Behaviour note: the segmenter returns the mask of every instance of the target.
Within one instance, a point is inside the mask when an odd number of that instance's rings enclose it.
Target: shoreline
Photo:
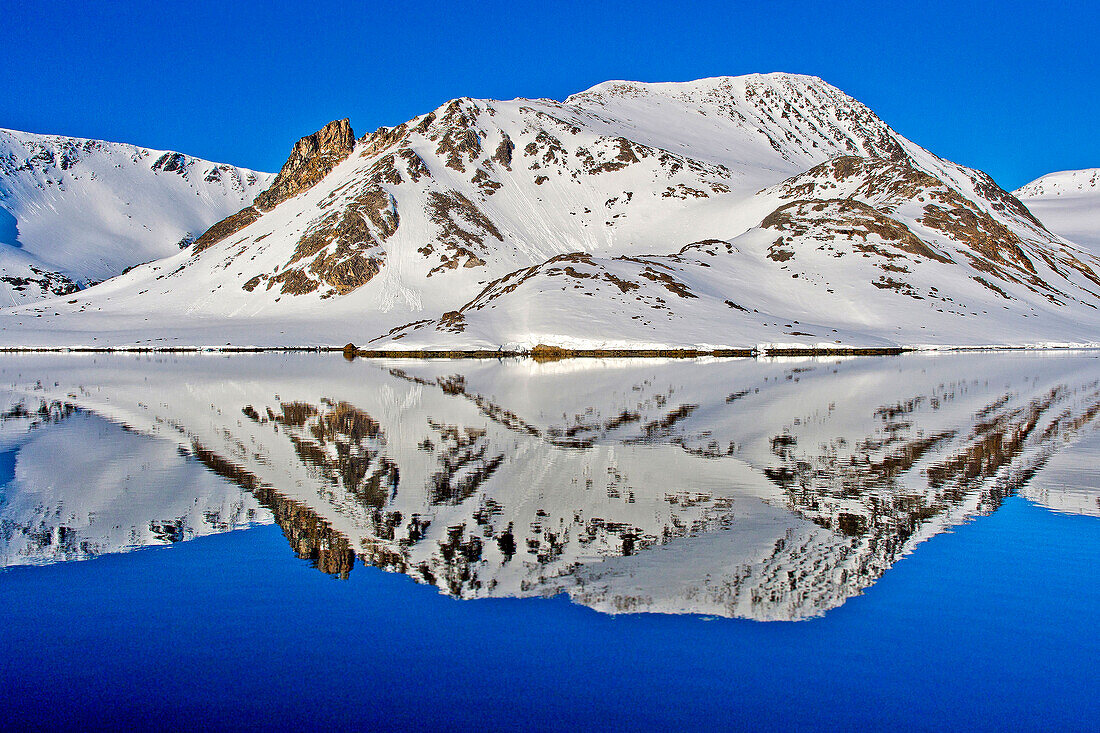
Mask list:
[[[95,347],[0,347],[0,354],[50,353],[133,354],[170,354],[193,353],[238,354],[278,352],[291,353],[338,353],[349,359],[475,359],[526,358],[541,362],[580,358],[670,358],[689,359],[706,357],[729,358],[810,357],[821,356],[890,356],[908,353],[923,353],[1001,351],[1100,351],[1098,346],[1053,345],[1049,346],[1009,346],[1005,345],[912,347],[845,347],[825,348],[803,347],[755,347],[720,349],[570,349],[540,345],[526,350],[447,349],[371,350],[348,346],[205,346],[145,347],[141,346]]]

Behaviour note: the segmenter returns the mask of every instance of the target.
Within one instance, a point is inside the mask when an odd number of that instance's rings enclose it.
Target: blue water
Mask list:
[[[557,598],[456,601],[406,577],[359,565],[346,581],[335,580],[290,554],[278,527],[268,526],[198,539],[176,546],[0,573],[0,702],[5,728],[57,726],[203,729],[247,726],[409,729],[833,729],[1095,729],[1100,716],[1100,634],[1100,520],[1059,514],[1011,497],[998,510],[920,545],[864,593],[820,618],[791,624],[651,615],[607,616]]]
[[[541,365],[519,362],[348,362],[305,354],[263,354],[233,358],[43,355],[4,358],[0,366],[0,729],[275,729],[628,730],[1097,730],[1100,717],[1100,430],[1100,360],[1089,354],[967,354],[848,360],[598,361]]]

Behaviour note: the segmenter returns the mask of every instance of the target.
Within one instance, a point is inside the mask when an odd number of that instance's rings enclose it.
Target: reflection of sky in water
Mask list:
[[[1096,520],[1055,514],[1013,497],[991,516],[936,537],[900,563],[865,593],[825,616],[794,625],[680,616],[599,614],[561,599],[458,602],[398,574],[357,570],[341,583],[290,557],[280,530],[267,527],[202,539],[172,548],[41,568],[17,568],[0,575],[0,622],[5,630],[0,699],[9,722],[45,718],[61,723],[161,725],[166,719],[183,728],[232,725],[410,727],[608,728],[899,729],[1087,729],[1096,718],[1098,577]]]

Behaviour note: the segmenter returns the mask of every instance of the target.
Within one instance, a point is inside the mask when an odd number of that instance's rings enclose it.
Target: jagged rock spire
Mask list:
[[[348,118],[327,123],[321,130],[298,140],[271,187],[257,197],[253,205],[262,211],[270,210],[283,201],[316,184],[333,168],[350,154],[355,144],[355,137]]]
[[[192,252],[197,254],[247,226],[258,219],[262,213],[271,210],[280,203],[315,185],[339,163],[349,155],[355,144],[355,137],[348,118],[330,122],[318,131],[298,140],[271,186],[255,198],[252,206],[247,207],[213,225],[195,241]]]

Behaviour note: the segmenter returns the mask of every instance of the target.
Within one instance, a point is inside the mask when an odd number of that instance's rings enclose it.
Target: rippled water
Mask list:
[[[5,680],[0,701],[15,723],[153,723],[170,714],[180,727],[359,723],[388,727],[822,727],[1093,727],[1097,718],[1100,587],[1100,354],[980,353],[774,360],[352,361],[310,354],[202,355],[18,355],[0,361],[0,622]]]

